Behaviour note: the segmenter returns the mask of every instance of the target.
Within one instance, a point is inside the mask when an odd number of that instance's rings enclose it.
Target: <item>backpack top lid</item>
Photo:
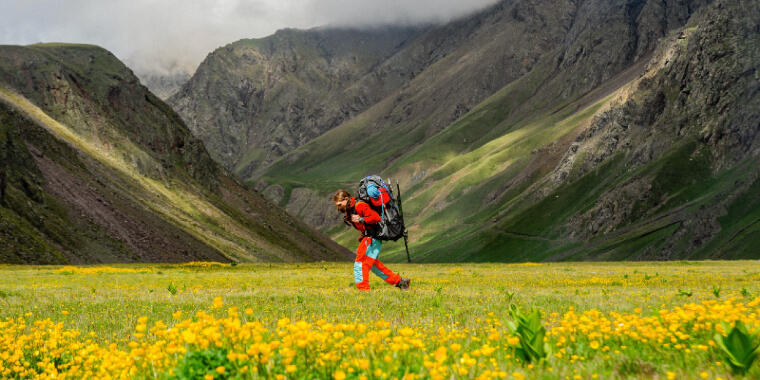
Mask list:
[[[357,192],[357,198],[371,204],[373,206],[379,207],[384,205],[393,199],[392,191],[384,182],[381,177],[374,175],[370,175],[361,180]]]
[[[386,189],[382,187],[378,189],[378,187],[373,184],[369,184],[367,187],[367,193],[373,206],[381,206],[387,203],[390,199],[389,195]]]

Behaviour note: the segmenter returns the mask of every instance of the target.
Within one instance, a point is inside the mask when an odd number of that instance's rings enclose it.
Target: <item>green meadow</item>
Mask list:
[[[693,261],[681,262],[473,264],[389,264],[390,268],[412,279],[411,289],[403,292],[373,276],[369,293],[354,289],[351,263],[271,264],[242,264],[196,263],[172,265],[129,265],[72,267],[0,265],[0,331],[0,357],[0,376],[12,378],[32,378],[52,368],[71,377],[101,376],[149,378],[179,378],[190,373],[217,378],[452,378],[459,379],[482,378],[730,378],[735,374],[715,340],[715,334],[724,334],[739,319],[753,332],[760,326],[760,264],[753,261]],[[510,325],[533,310],[538,311],[546,351],[537,357],[521,356],[520,350],[529,344],[528,333]],[[100,351],[98,358],[122,355],[130,367],[109,367],[94,358],[89,361],[84,357]],[[750,366],[748,374],[760,375],[756,366]],[[59,350],[50,349],[53,336]],[[266,356],[258,345],[267,343]]]

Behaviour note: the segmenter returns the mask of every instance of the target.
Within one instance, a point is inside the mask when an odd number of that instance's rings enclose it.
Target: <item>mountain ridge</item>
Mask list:
[[[396,29],[381,28],[365,31],[350,29],[315,29],[308,32],[292,29],[284,29],[267,38],[240,40],[212,52],[199,67],[197,72],[169,102],[183,117],[194,132],[219,151],[214,157],[228,168],[239,173],[249,171],[256,162],[269,162],[289,150],[357,112],[369,101],[366,93],[352,94],[345,86],[374,66],[378,60],[384,57],[405,41],[417,29],[409,27]],[[222,110],[212,107],[201,99],[190,96],[194,88],[202,88],[219,93],[227,105]],[[326,107],[319,100],[328,96],[339,99]],[[209,117],[217,118],[219,128],[209,128],[207,121]],[[264,130],[252,130],[249,126],[254,121],[261,121]],[[344,46],[357,46],[359,51],[346,51]],[[217,72],[228,72],[229,76],[217,76]],[[247,149],[243,155],[241,149]]]
[[[237,173],[249,176],[263,194],[350,247],[353,234],[343,229],[328,200],[334,188],[350,186],[365,175],[378,173],[401,182],[410,226],[411,243],[419,261],[510,261],[576,259],[658,259],[755,257],[751,242],[758,241],[753,215],[758,215],[758,204],[750,190],[754,188],[757,126],[757,94],[751,80],[757,76],[758,8],[753,2],[734,0],[696,1],[525,1],[503,1],[482,12],[451,24],[423,30],[390,59],[400,73],[418,52],[428,55],[443,52],[391,92],[347,120],[267,164]],[[445,47],[432,48],[423,41],[446,41],[446,36],[453,36]],[[399,247],[390,246],[390,257],[399,260],[403,257]],[[195,95],[214,101],[214,94],[200,92]],[[746,202],[744,211],[735,202]]]
[[[0,91],[3,140],[2,149],[3,166],[0,233],[4,237],[3,262],[24,263],[81,263],[147,261],[151,262],[205,260],[222,261],[269,261],[342,260],[348,257],[347,251],[289,216],[250,190],[210,159],[201,141],[194,138],[174,111],[144,88],[130,70],[106,50],[94,46],[70,44],[45,44],[26,47],[0,46]]]

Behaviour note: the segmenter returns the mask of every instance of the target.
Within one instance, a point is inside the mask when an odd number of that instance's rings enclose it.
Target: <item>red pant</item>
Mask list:
[[[381,241],[368,237],[363,237],[357,249],[357,254],[354,266],[355,283],[358,289],[363,290],[369,290],[369,272],[371,271],[388,283],[394,285],[398,283],[401,278],[398,274],[394,273],[386,267],[377,259],[381,248]]]

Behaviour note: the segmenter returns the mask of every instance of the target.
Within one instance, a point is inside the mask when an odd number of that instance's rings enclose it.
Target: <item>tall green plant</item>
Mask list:
[[[550,350],[550,346],[543,341],[546,334],[546,329],[541,323],[541,314],[537,309],[533,308],[530,313],[526,314],[521,311],[515,304],[510,305],[510,313],[512,320],[507,322],[507,326],[513,335],[519,338],[519,343],[514,346],[516,355],[525,362],[538,362],[546,358]]]
[[[210,348],[202,351],[192,351],[187,353],[179,360],[172,376],[169,377],[170,380],[189,380],[202,379],[209,375],[213,376],[214,379],[223,380],[235,377],[235,374],[231,371],[234,367],[233,363],[229,360],[227,349],[214,348]],[[221,373],[217,372],[218,367],[225,367],[225,372]]]
[[[760,350],[760,342],[756,334],[750,334],[742,321],[737,321],[734,326],[725,337],[720,334],[715,335],[714,340],[720,348],[731,368],[734,373],[739,374],[744,374],[748,371],[755,360]],[[723,326],[728,330],[727,325]]]

